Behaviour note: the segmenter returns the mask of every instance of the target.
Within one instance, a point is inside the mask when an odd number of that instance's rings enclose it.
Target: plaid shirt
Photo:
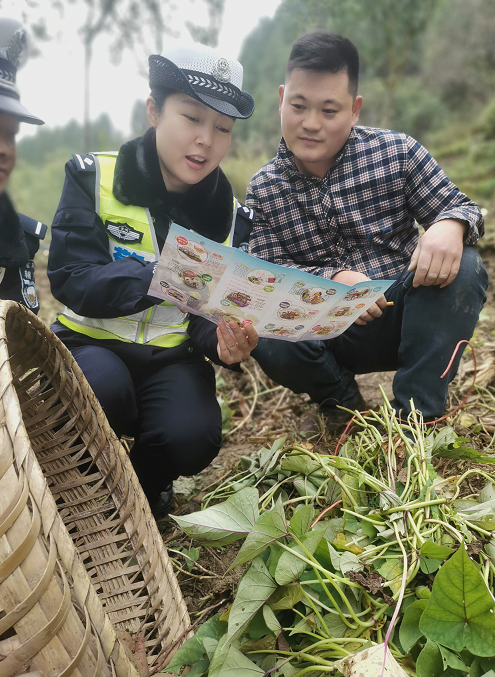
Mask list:
[[[277,264],[294,267],[329,279],[342,270],[358,271],[373,279],[394,279],[409,262],[418,240],[418,223],[426,229],[439,220],[450,218],[465,221],[468,225],[464,244],[473,246],[485,231],[480,209],[451,182],[425,148],[412,138],[404,134],[376,128],[354,127],[337,160],[322,179],[302,174],[297,168],[292,153],[282,138],[277,157],[264,166],[253,178],[248,188],[246,204],[255,210],[256,218],[250,242],[250,254]]]

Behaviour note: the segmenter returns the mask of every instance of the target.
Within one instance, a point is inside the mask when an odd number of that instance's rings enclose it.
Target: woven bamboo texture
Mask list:
[[[155,671],[187,632],[191,622],[162,540],[127,454],[110,428],[100,406],[71,354],[48,328],[28,310],[13,302],[3,300],[0,304],[0,639],[10,634],[17,648],[2,660],[2,644],[0,640],[0,677],[21,674],[26,663],[45,677],[116,675],[120,677],[137,677],[138,671],[123,645],[135,643],[138,638],[145,651],[150,672]]]

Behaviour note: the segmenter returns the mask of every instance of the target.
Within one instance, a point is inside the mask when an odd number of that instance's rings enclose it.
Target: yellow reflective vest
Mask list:
[[[109,250],[113,260],[119,260],[125,250],[125,256],[131,255],[146,261],[158,261],[160,255],[152,218],[148,208],[133,206],[127,206],[117,200],[113,194],[113,180],[117,153],[93,153],[96,166],[95,199],[95,210],[106,225],[109,239]],[[163,347],[174,347],[187,340],[188,315],[171,303],[165,301],[141,312],[122,317],[101,319],[79,316],[66,306],[58,318],[61,323],[75,331],[97,339],[117,339],[125,342],[151,345]],[[237,211],[237,202],[234,198],[232,225],[229,235],[224,244],[231,247]],[[118,239],[112,238],[112,231],[117,235]],[[125,246],[121,245],[123,238],[127,240]]]

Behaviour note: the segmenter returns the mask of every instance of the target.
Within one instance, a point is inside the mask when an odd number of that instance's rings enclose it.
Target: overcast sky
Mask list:
[[[36,44],[42,54],[32,59],[18,72],[17,83],[21,93],[21,102],[34,114],[42,119],[50,126],[62,126],[72,117],[82,121],[83,113],[83,48],[76,31],[85,17],[84,2],[76,6],[68,5],[63,18],[51,9],[47,0],[46,22],[49,31],[56,36],[52,41]],[[92,72],[91,103],[91,117],[96,118],[103,110],[109,113],[115,126],[127,134],[130,127],[131,110],[136,99],[145,99],[149,92],[146,79],[138,73],[135,57],[126,50],[119,66],[111,65],[108,53],[108,42],[105,36],[100,36],[95,44]],[[243,40],[264,16],[272,17],[281,0],[227,0],[222,29],[217,50],[227,57],[238,58]],[[180,32],[182,40],[191,41],[189,34],[183,23],[186,18],[191,18],[191,6],[189,0],[181,0],[177,3],[179,8],[175,16],[175,28]],[[2,15],[21,19],[21,3],[15,0],[3,0],[2,5]],[[199,0],[195,0],[193,6],[195,23],[206,25],[207,19],[204,4]],[[23,124],[18,138],[36,131],[36,126]]]

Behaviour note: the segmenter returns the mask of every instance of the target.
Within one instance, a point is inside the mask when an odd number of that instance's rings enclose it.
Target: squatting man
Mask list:
[[[404,419],[410,411],[410,399],[429,422],[444,414],[449,380],[456,374],[462,351],[458,352],[447,379],[440,379],[459,341],[471,338],[485,298],[488,276],[474,246],[485,230],[479,208],[451,182],[425,148],[407,134],[357,125],[363,100],[358,94],[359,58],[356,47],[346,38],[322,30],[301,36],[292,47],[284,84],[279,87],[282,137],[277,155],[252,178],[247,193],[247,205],[255,210],[256,218],[250,241],[251,253],[260,258],[350,285],[369,279],[395,279],[389,290],[342,335],[332,340],[292,343],[262,338],[253,354],[269,377],[297,393],[306,392],[319,405],[316,413],[324,416],[328,431],[336,431],[350,416],[337,405],[360,410],[367,408],[355,380],[355,374],[395,370],[392,405]],[[316,415],[303,421],[302,429],[310,432],[316,428]],[[418,224],[426,230],[419,239]],[[387,301],[395,304],[385,309]]]

